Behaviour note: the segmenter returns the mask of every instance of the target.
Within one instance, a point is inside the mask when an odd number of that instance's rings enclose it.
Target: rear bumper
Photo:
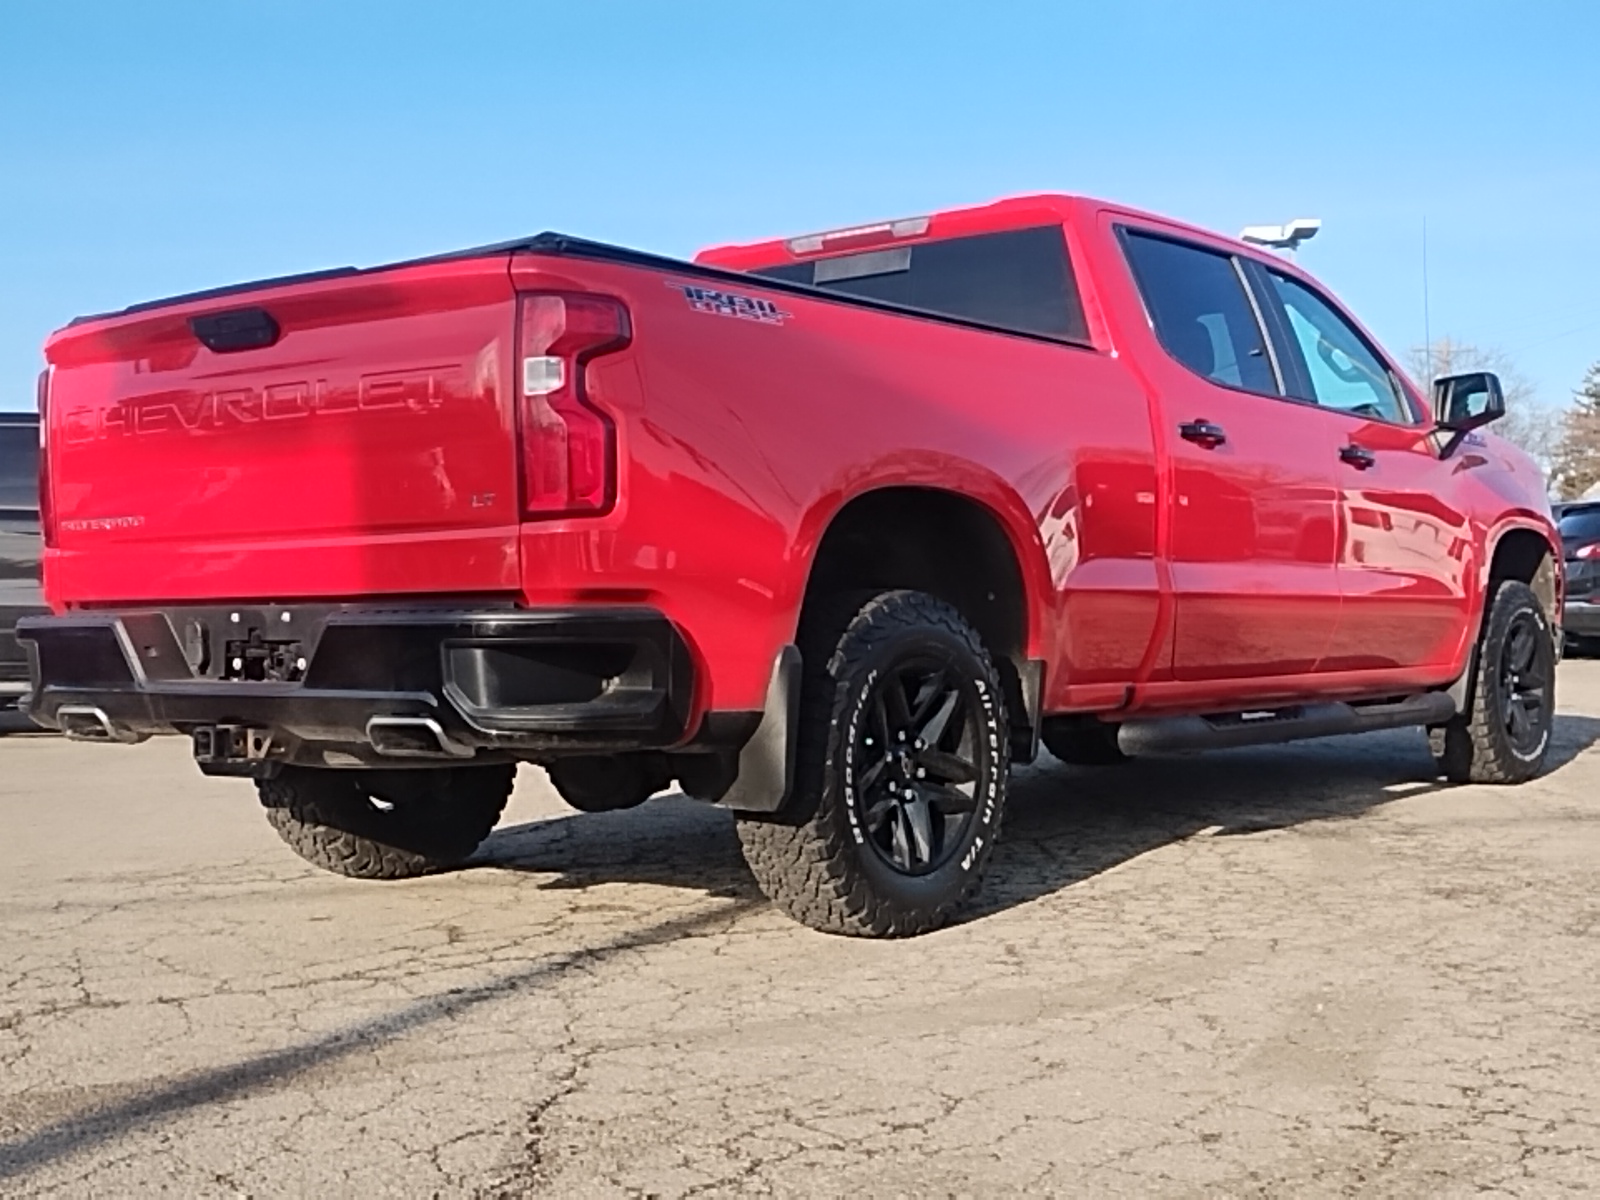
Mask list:
[[[13,581],[0,580],[0,713],[15,708],[18,702],[29,691],[29,669],[27,656],[15,638],[14,630],[17,623],[24,618],[41,615],[47,612],[38,601],[37,589],[29,585],[29,603],[12,603]]]
[[[1577,636],[1600,637],[1600,603],[1594,603],[1583,600],[1568,600],[1564,605],[1562,621],[1562,632]]]
[[[243,609],[166,609],[37,618],[21,621],[17,633],[30,659],[33,691],[28,708],[37,722],[95,740],[137,741],[158,734],[191,734],[202,759],[260,758],[350,766],[406,758],[525,757],[672,746],[686,733],[693,693],[693,668],[686,642],[667,618],[651,609],[503,610],[426,609],[385,611],[306,606],[262,606]]]

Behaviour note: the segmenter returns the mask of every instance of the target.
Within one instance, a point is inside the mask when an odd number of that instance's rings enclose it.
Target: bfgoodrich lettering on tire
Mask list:
[[[1468,711],[1446,725],[1429,730],[1430,744],[1442,773],[1453,782],[1519,783],[1537,776],[1545,765],[1553,724],[1555,697],[1555,642],[1548,618],[1533,589],[1518,581],[1501,581],[1491,596],[1475,656]]]
[[[741,816],[737,827],[746,858],[763,891],[790,916],[820,931],[868,936],[907,936],[931,930],[945,922],[975,891],[1000,830],[1009,763],[1006,717],[998,675],[978,636],[954,608],[924,593],[896,590],[810,618],[801,633],[805,668],[796,791],[790,811],[775,818]]]

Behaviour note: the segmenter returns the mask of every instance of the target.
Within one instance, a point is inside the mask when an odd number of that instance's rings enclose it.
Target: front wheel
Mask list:
[[[798,764],[791,812],[774,817],[741,816],[737,828],[746,859],[765,894],[792,917],[821,931],[866,936],[908,936],[932,930],[946,921],[975,891],[999,832],[1008,770],[1008,731],[999,677],[980,639],[956,610],[927,594],[896,590],[809,624],[801,639],[805,662]]]
[[[1546,762],[1553,726],[1555,695],[1555,640],[1546,613],[1532,589],[1518,581],[1502,581],[1492,595],[1474,658],[1468,712],[1429,732],[1430,744],[1442,774],[1452,782],[1519,783],[1538,775]]]

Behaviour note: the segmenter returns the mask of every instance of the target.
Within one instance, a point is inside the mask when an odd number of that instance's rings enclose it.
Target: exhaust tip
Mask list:
[[[119,730],[112,722],[104,710],[94,706],[74,705],[63,705],[56,712],[56,722],[61,732],[71,740],[91,742],[133,744],[144,739],[132,730]]]
[[[474,757],[475,748],[454,741],[433,718],[374,716],[368,722],[366,732],[369,741],[378,754],[389,757],[464,759]]]

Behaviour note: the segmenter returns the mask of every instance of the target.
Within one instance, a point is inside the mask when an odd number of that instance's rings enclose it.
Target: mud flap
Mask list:
[[[793,644],[783,646],[775,659],[759,724],[739,753],[736,778],[717,802],[724,807],[753,813],[777,813],[786,803],[792,790],[796,760],[802,665],[799,649]]]

